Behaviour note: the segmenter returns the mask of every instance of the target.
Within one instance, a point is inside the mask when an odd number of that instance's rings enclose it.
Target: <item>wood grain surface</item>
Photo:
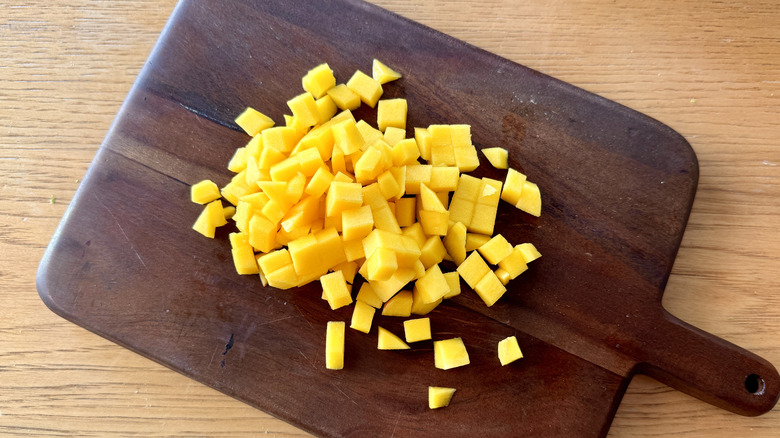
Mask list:
[[[699,157],[700,183],[690,220],[664,299],[667,309],[682,319],[748,349],[776,364],[780,363],[776,337],[780,323],[776,274],[778,270],[777,200],[780,156],[775,94],[780,92],[780,50],[776,28],[780,12],[771,2],[720,4],[689,3],[532,2],[519,6],[511,2],[386,2],[375,3],[456,37],[639,110],[672,127],[688,139]],[[304,435],[294,428],[153,363],[60,319],[45,308],[35,292],[34,277],[39,259],[80,180],[171,11],[173,2],[27,2],[23,5],[3,4],[6,18],[0,19],[0,47],[6,56],[0,64],[0,177],[2,181],[2,231],[0,273],[3,295],[0,335],[0,430],[4,435],[155,436],[205,435],[209,436]],[[761,417],[746,418],[722,411],[640,376],[631,383],[613,424],[610,436],[775,436],[780,423],[778,408]]]

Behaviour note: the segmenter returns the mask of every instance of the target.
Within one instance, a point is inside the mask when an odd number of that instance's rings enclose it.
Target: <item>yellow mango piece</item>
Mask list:
[[[456,390],[455,388],[429,386],[428,398],[429,408],[432,409],[436,409],[448,406]]]
[[[420,184],[429,184],[430,182],[432,171],[432,166],[415,164],[406,166],[406,173],[405,190],[406,194],[416,194],[420,193]]]
[[[356,180],[362,184],[369,184],[377,179],[378,175],[384,170],[381,163],[382,159],[382,152],[377,148],[372,146],[367,149],[356,163],[354,167]]]
[[[516,336],[510,336],[498,342],[498,355],[501,365],[504,366],[519,359],[523,358],[523,355],[518,343]]]
[[[329,120],[335,115],[338,110],[337,106],[331,97],[327,95],[325,95],[315,100],[318,115],[318,119],[317,124],[321,124],[325,123]]]
[[[274,126],[274,122],[269,117],[250,107],[247,107],[235,120],[236,124],[240,126],[246,133],[253,137],[263,130]]]
[[[364,140],[366,145],[371,145],[375,143],[375,142],[384,138],[383,132],[375,128],[368,123],[364,120],[360,120],[356,122],[356,126]]]
[[[346,162],[346,158],[344,153],[340,147],[336,147],[334,146],[331,158],[331,169],[333,174],[337,175],[341,173],[346,174],[350,172],[347,169]],[[348,182],[354,182],[353,178],[348,178]]]
[[[488,307],[492,306],[507,290],[493,271],[489,271],[474,287],[475,292],[479,295]]]
[[[333,100],[337,107],[342,110],[354,110],[360,107],[361,101],[360,96],[344,84],[339,84],[328,90],[327,93]]]
[[[385,247],[379,247],[369,256],[368,256],[366,261],[367,265],[368,280],[384,281],[390,279],[392,275],[398,268],[398,262],[394,251]]]
[[[348,241],[357,239],[361,239],[366,236],[372,231],[374,224],[372,213],[370,207],[366,205],[348,210],[342,211],[342,235],[344,240]]]
[[[267,275],[268,274],[284,267],[293,265],[287,249],[280,249],[278,250],[272,251],[257,258],[257,262],[262,272]]]
[[[415,139],[411,138],[409,139],[403,139],[399,141],[392,146],[392,150],[393,165],[398,166],[418,164],[417,159],[421,156]]]
[[[325,295],[330,306],[334,310],[352,303],[352,299],[349,288],[347,284],[342,271],[336,271],[319,277]]]
[[[236,212],[236,208],[233,206],[223,206],[223,211],[226,221],[232,218]]]
[[[478,248],[479,253],[483,256],[486,261],[491,264],[496,265],[510,255],[513,251],[513,247],[501,234],[497,234],[487,242]]]
[[[322,166],[317,170],[309,181],[305,189],[305,193],[306,193],[313,197],[320,197],[327,191],[334,177],[327,168],[326,166]]]
[[[387,330],[380,326],[378,326],[378,350],[399,350],[410,349],[409,345],[408,345],[400,338],[391,332]]]
[[[449,286],[438,265],[434,265],[427,269],[424,276],[416,281],[415,285],[419,290],[423,303],[429,304],[440,299],[449,292]]]
[[[497,206],[481,204],[475,204],[473,216],[468,230],[472,232],[490,235],[492,235],[494,231],[495,221],[497,214]]]
[[[356,298],[357,301],[360,301],[374,308],[379,308],[383,306],[383,302],[376,294],[373,290],[371,286],[368,282],[364,282],[361,287]]]
[[[488,242],[492,237],[487,235],[482,234],[472,233],[466,233],[466,251],[469,252],[477,249],[481,246]]]
[[[457,167],[441,166],[436,166],[431,169],[431,176],[429,184],[428,183],[429,188],[435,192],[445,192],[456,191],[458,184],[460,175],[460,171]]]
[[[466,244],[468,235],[464,224],[460,222],[457,222],[449,228],[446,235],[443,240],[444,247],[449,255],[456,264],[456,265],[460,265],[466,258],[467,249]]]
[[[375,308],[359,300],[355,302],[350,327],[364,333],[369,333],[375,313]]]
[[[393,99],[383,99],[378,102],[377,117],[377,121],[378,129],[383,132],[389,127],[393,127],[401,129],[406,129],[407,108],[407,103],[406,99],[398,98]]]
[[[515,206],[519,209],[538,218],[541,214],[541,197],[539,189],[536,184],[526,180],[523,183],[523,188],[517,203]]]
[[[352,261],[346,261],[337,265],[336,265],[331,268],[332,271],[341,271],[344,276],[345,280],[348,284],[353,284],[356,275],[358,270],[358,266],[356,262]]]
[[[347,260],[341,238],[335,228],[330,227],[288,242],[287,246],[296,271],[299,277],[306,278],[318,277],[325,274],[331,268]]]
[[[476,250],[468,256],[463,263],[459,264],[457,271],[460,275],[472,289],[491,271],[489,267]]]
[[[422,226],[419,222],[416,222],[410,226],[403,229],[402,231],[403,235],[412,238],[415,242],[419,248],[422,248],[428,238],[423,231]]]
[[[262,151],[263,147],[262,141],[262,137],[261,133],[258,133],[249,141],[245,147],[245,152],[247,155],[247,157],[251,157],[258,158],[261,151]]]
[[[270,286],[284,290],[299,286],[299,280],[292,265],[288,265],[265,275],[266,280]]]
[[[326,368],[333,370],[340,370],[344,368],[345,346],[345,340],[346,324],[342,321],[330,321],[327,323],[326,334],[326,345],[325,349],[326,355]]]
[[[372,76],[378,83],[383,84],[401,78],[401,74],[393,70],[378,60],[374,58],[372,65]]]
[[[424,318],[411,319],[404,321],[404,329],[405,339],[407,343],[417,342],[432,339],[430,318]]]
[[[221,197],[219,188],[215,183],[210,180],[203,180],[191,186],[191,201],[200,204],[206,204],[220,198]]]
[[[504,271],[510,280],[515,278],[528,269],[524,256],[518,245],[512,248],[512,253],[498,263],[499,269]],[[500,275],[499,278],[505,286],[506,284]],[[496,273],[498,276],[498,269]]]
[[[406,138],[406,131],[407,130],[390,126],[385,129],[384,134],[384,140],[389,146],[393,147],[398,143]],[[416,142],[415,144],[415,150],[416,148]],[[412,138],[408,140],[413,140]]]
[[[437,300],[430,303],[425,303],[420,291],[416,284],[412,291],[413,297],[413,301],[411,311],[412,314],[419,315],[426,315],[438,306],[442,302],[441,298]],[[421,278],[425,275],[423,269],[423,275],[418,278]]]
[[[451,298],[460,294],[461,290],[460,285],[460,275],[456,272],[449,272],[443,274],[448,284],[449,288],[449,292],[442,297],[445,299]]]
[[[214,238],[215,228],[227,224],[224,216],[222,204],[220,200],[216,200],[207,204],[202,211],[192,228],[203,235],[210,238]]]
[[[358,129],[357,124],[352,120],[347,119],[331,127],[334,139],[334,146],[340,148],[344,155],[349,155],[357,151],[366,144],[366,142]]]
[[[426,270],[443,261],[447,251],[440,237],[436,236],[430,236],[421,249],[420,259],[419,259]]]
[[[323,63],[308,71],[306,75],[302,77],[302,85],[304,90],[312,94],[314,98],[320,99],[327,91],[336,85],[336,81],[333,71],[327,63]]]
[[[233,156],[229,162],[227,167],[231,172],[238,173],[245,169],[247,165],[247,161],[248,157],[245,147],[241,147],[236,149]]]
[[[401,198],[395,202],[396,209],[395,214],[399,227],[407,227],[415,223],[416,203],[416,198]]]
[[[234,264],[236,270],[239,275],[257,274],[259,271],[257,261],[254,255],[253,249],[248,242],[248,235],[241,233],[231,233],[229,237],[231,244],[231,251]]]
[[[520,199],[520,195],[522,191],[524,182],[526,181],[526,175],[523,174],[514,169],[509,168],[507,174],[501,195],[501,199],[513,205],[516,205]]]
[[[268,128],[262,131],[262,139],[264,147],[263,149],[272,148],[284,153],[290,153],[299,140],[298,132],[293,128],[285,126],[283,127],[278,127]]]
[[[401,230],[398,224],[395,216],[389,207],[388,201],[384,197],[378,184],[373,183],[363,188],[363,202],[371,207],[376,229],[387,231],[393,233],[400,234]]]
[[[344,250],[347,261],[355,261],[359,259],[364,258],[365,256],[361,239],[357,239],[353,240],[345,240],[343,243]]]
[[[388,200],[393,198],[399,193],[400,187],[396,179],[392,173],[388,170],[377,177],[377,183],[379,184],[379,188],[383,196]],[[395,210],[394,213],[398,213]]]
[[[525,262],[528,263],[542,256],[532,243],[523,243],[516,246],[515,249],[519,251],[522,255]]]
[[[325,166],[318,149],[313,147],[299,152],[294,157],[298,162],[301,173],[307,177],[311,177],[321,168]]]
[[[447,211],[438,197],[425,183],[420,183],[420,197],[422,210],[430,211],[445,212]]]
[[[285,160],[286,157],[285,154],[278,150],[273,147],[264,147],[259,156],[258,161],[258,168],[262,170],[268,170],[274,165]]]
[[[326,216],[340,216],[343,211],[354,208],[360,207],[363,203],[363,187],[358,183],[354,183],[338,182],[334,181],[330,185],[326,198]]]
[[[445,236],[447,233],[449,222],[449,211],[444,211],[442,212],[438,211],[420,210],[419,213],[420,222],[426,235],[431,236]]]
[[[428,129],[424,128],[415,127],[414,131],[416,136],[414,138],[419,149],[420,156],[422,159],[427,161],[430,160],[430,152],[432,137]]]
[[[506,286],[511,279],[512,279],[510,275],[507,271],[502,268],[500,268],[495,271],[496,278],[497,277],[504,286]]]
[[[369,281],[373,290],[374,290],[377,296],[385,302],[398,292],[408,283],[414,278],[415,274],[414,270],[406,268],[397,270],[391,277],[389,280],[381,281]]]
[[[385,316],[410,317],[412,306],[413,301],[412,292],[407,290],[402,290],[385,303],[382,310],[382,315]]]
[[[295,131],[296,137],[296,142],[300,140],[308,131],[311,126],[307,124],[310,120],[309,116],[302,116],[296,117],[288,115],[284,115],[285,122],[285,126],[291,128]],[[316,106],[316,101],[314,108],[317,111],[312,115],[319,121],[319,110]],[[311,111],[308,108],[307,111]]]
[[[498,169],[508,169],[508,152],[506,149],[498,147],[492,147],[494,148],[488,148],[482,149],[483,153],[488,160],[492,166]]]
[[[457,162],[455,157],[454,150],[451,144],[442,145],[432,144],[430,151],[430,158],[429,163],[434,166],[455,166]]]
[[[306,127],[310,127],[315,125],[319,122],[320,116],[319,111],[315,99],[311,93],[305,92],[287,101],[288,106],[292,112],[294,119],[302,125]]]
[[[381,84],[373,78],[358,70],[353,75],[347,82],[346,86],[360,97],[361,101],[373,108],[375,107],[383,92]]]
[[[393,199],[399,200],[405,195],[406,191],[406,166],[401,166],[399,167],[391,167],[389,170],[396,180],[399,186],[399,191]]]
[[[465,345],[460,337],[444,340],[434,341],[434,353],[435,367],[441,369],[446,370],[470,364],[469,357]]]
[[[301,165],[297,158],[291,157],[275,164],[269,169],[271,180],[276,182],[281,181],[289,181],[301,171]]]
[[[254,215],[250,220],[248,224],[248,232],[250,245],[259,251],[267,253],[274,249],[276,245],[276,236],[278,229],[277,225],[266,218],[259,215]]]

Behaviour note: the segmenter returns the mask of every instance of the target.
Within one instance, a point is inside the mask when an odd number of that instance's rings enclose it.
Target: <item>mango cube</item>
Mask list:
[[[523,187],[516,205],[517,208],[527,213],[537,217],[541,216],[541,197],[539,189],[536,184],[526,180],[523,183]]]
[[[478,248],[479,253],[483,256],[486,261],[491,264],[496,265],[510,255],[514,251],[512,246],[502,234],[497,234],[487,242]]]
[[[401,198],[395,202],[396,208],[395,216],[400,227],[406,227],[410,226],[415,222],[416,202],[416,198]]]
[[[441,369],[446,370],[470,364],[469,356],[461,337],[446,340],[434,341],[434,353],[435,367]]]
[[[368,282],[364,282],[361,287],[356,298],[357,301],[363,302],[374,308],[379,308],[383,306],[383,302],[376,294]]]
[[[248,134],[253,137],[264,130],[273,126],[274,122],[269,117],[250,107],[247,107],[234,121]]]
[[[372,77],[381,84],[382,84],[401,78],[401,74],[393,70],[378,60],[374,58],[372,65]]]
[[[326,345],[325,349],[326,353],[326,368],[333,370],[340,370],[344,368],[345,336],[346,323],[342,321],[330,321],[327,323],[326,334]]]
[[[394,251],[385,247],[378,247],[366,260],[367,266],[368,280],[375,280],[380,281],[389,280],[394,272],[398,269],[398,260]]]
[[[415,127],[415,136],[414,138],[416,142],[419,149],[420,157],[424,160],[428,161],[430,158],[430,152],[432,137],[430,133],[427,129],[423,128]]]
[[[449,292],[449,285],[441,270],[438,265],[434,265],[427,269],[424,276],[415,282],[415,287],[419,290],[422,302],[428,304],[440,299]]]
[[[382,312],[382,316],[388,316],[407,317],[411,315],[413,296],[411,291],[406,290],[402,290],[385,303]]]
[[[345,85],[351,90],[359,96],[361,101],[373,108],[377,105],[376,104],[383,92],[381,84],[371,77],[359,70],[357,70]]]
[[[399,350],[410,349],[409,345],[404,342],[404,341],[394,334],[380,326],[378,329],[378,350]]]
[[[514,206],[519,202],[524,183],[526,180],[526,176],[514,169],[509,168],[507,174],[501,195],[501,198]]]
[[[302,85],[305,90],[313,95],[314,98],[318,99],[325,95],[327,91],[336,85],[336,81],[333,71],[326,62],[308,71],[306,75],[302,79]]]
[[[515,278],[525,271],[528,267],[522,252],[518,245],[512,249],[512,253],[498,263],[499,269],[500,270],[504,271],[510,280]],[[506,284],[500,276],[499,277],[505,285]],[[496,273],[498,276],[498,269]]]
[[[460,285],[460,275],[456,272],[449,272],[443,274],[447,282],[450,289],[448,293],[443,296],[444,299],[451,298],[460,294],[461,290]]]
[[[361,101],[360,96],[344,84],[339,84],[327,91],[328,96],[330,96],[338,108],[342,110],[354,110],[359,108]]]
[[[430,318],[418,318],[404,321],[404,327],[405,339],[407,343],[429,340],[432,339]]]
[[[326,298],[333,310],[347,305],[352,303],[351,295],[342,271],[335,271],[335,272],[324,275],[319,278]]]
[[[420,156],[419,148],[414,138],[403,139],[392,145],[392,150],[393,166],[400,166],[418,164],[417,160]]]
[[[406,166],[406,178],[405,182],[406,194],[420,194],[420,184],[430,184],[432,169],[431,165],[412,164]]]
[[[480,255],[475,251],[470,254],[465,260],[465,261],[458,266],[457,271],[460,275],[473,290],[486,274],[491,272],[490,268]]]
[[[433,265],[437,265],[444,260],[447,251],[440,237],[436,236],[430,236],[421,249],[420,260],[425,269],[430,269]]]
[[[426,315],[436,308],[442,302],[441,298],[432,302],[428,303],[425,302],[420,292],[418,287],[415,285],[412,292],[413,298],[411,313],[417,315]],[[424,270],[423,275],[424,277]]]
[[[516,336],[512,336],[501,340],[498,344],[498,355],[501,365],[504,366],[519,359],[523,358],[523,355],[518,343]]]
[[[301,124],[302,128],[314,126],[318,123],[320,118],[319,109],[312,94],[308,92],[305,92],[287,101],[287,104],[293,114],[294,121]]]
[[[337,105],[329,95],[325,95],[315,100],[318,113],[318,120],[317,124],[321,125],[325,123],[331,119],[335,115],[338,110]]]
[[[366,236],[372,231],[374,224],[372,213],[370,207],[366,205],[363,206],[343,211],[342,214],[342,236],[345,241],[360,239]]]
[[[401,129],[406,129],[407,107],[407,103],[406,99],[398,98],[393,99],[383,99],[378,102],[377,117],[377,123],[379,130],[384,132],[389,127],[393,127]]]
[[[495,274],[503,285],[506,286],[512,279],[510,275],[507,271],[502,268],[500,268],[493,272],[495,273]]]
[[[406,138],[406,131],[407,130],[390,126],[385,129],[384,134],[384,139],[387,144],[392,147],[398,143]],[[415,150],[416,148],[416,142],[415,144]],[[413,140],[412,138],[408,140]]]
[[[333,181],[326,196],[326,216],[331,216],[340,215],[343,211],[362,206],[363,202],[363,189],[360,183],[351,183],[339,182]]]
[[[519,251],[522,255],[526,263],[530,263],[532,261],[542,256],[532,243],[524,243],[516,246],[515,249]]]
[[[207,237],[214,238],[216,228],[227,224],[224,214],[222,204],[220,200],[216,200],[207,204],[202,211],[192,228]]]
[[[375,312],[375,308],[358,299],[355,303],[353,311],[350,327],[364,333],[369,333]]]
[[[456,390],[455,388],[439,387],[429,386],[428,399],[429,409],[436,409],[448,406]]]
[[[493,271],[489,271],[476,285],[474,288],[475,292],[479,295],[488,307],[492,306],[506,291],[506,288]]]
[[[221,197],[219,188],[215,183],[210,180],[203,180],[191,186],[191,198],[192,202],[200,204],[206,204],[220,198]]]
[[[352,120],[347,119],[331,127],[333,134],[335,147],[340,148],[344,155],[350,155],[361,149],[366,143],[364,138],[358,129],[357,124]]]
[[[491,239],[491,236],[475,233],[466,233],[466,251],[469,252],[477,249],[486,243]]]
[[[444,212],[437,211],[421,210],[419,213],[419,218],[426,235],[433,236],[444,236],[447,234],[449,222],[449,211],[442,211]]]
[[[484,154],[492,166],[498,169],[508,169],[508,152],[505,148],[495,147],[493,148],[488,148],[482,149],[483,154]]]

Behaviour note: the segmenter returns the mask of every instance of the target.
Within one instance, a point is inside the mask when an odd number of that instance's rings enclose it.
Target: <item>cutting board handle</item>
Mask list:
[[[638,372],[652,377],[670,386],[721,408],[746,416],[756,416],[767,412],[775,406],[780,395],[780,376],[774,366],[764,359],[748,351],[696,328],[678,319],[664,310],[657,326],[648,331],[645,345],[647,358],[638,365]]]

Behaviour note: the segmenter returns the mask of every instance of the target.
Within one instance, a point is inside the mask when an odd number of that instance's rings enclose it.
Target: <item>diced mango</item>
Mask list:
[[[430,182],[432,171],[432,165],[427,165],[414,164],[406,166],[406,181],[405,179],[406,194],[416,194],[420,193],[420,184],[430,184]]]
[[[460,275],[473,290],[482,279],[485,275],[491,272],[490,268],[481,256],[475,251],[470,254],[465,260],[465,261],[458,266],[457,271]]]
[[[379,308],[383,306],[383,301],[377,296],[368,282],[364,282],[360,289],[356,298],[357,301],[361,301],[365,303],[374,308]]]
[[[449,292],[449,285],[441,270],[438,265],[434,265],[427,269],[423,278],[418,279],[415,285],[419,290],[423,303],[428,304],[440,299]]]
[[[496,265],[510,255],[513,251],[513,247],[501,234],[497,234],[487,242],[478,248],[479,253],[483,256],[486,261],[491,264]]]
[[[377,296],[385,302],[398,292],[408,283],[414,278],[415,274],[414,270],[406,268],[395,271],[389,280],[381,281],[369,281],[373,290],[374,290]]]
[[[510,336],[498,342],[498,355],[501,365],[504,366],[519,359],[523,358],[523,355],[518,343],[516,336]]]
[[[460,337],[444,340],[434,341],[434,353],[435,367],[441,369],[446,370],[470,364],[469,357],[465,345]]]
[[[248,106],[234,121],[248,134],[253,137],[264,130],[273,126],[274,122],[267,116]]]
[[[216,228],[227,224],[224,214],[222,204],[220,200],[214,200],[205,206],[192,228],[203,235],[210,238],[214,238]]]
[[[474,288],[475,292],[479,295],[488,307],[492,306],[506,291],[506,287],[502,283],[493,271],[489,271],[476,285]]]
[[[364,333],[369,333],[375,312],[376,309],[362,301],[359,300],[355,302],[350,327]]]
[[[511,253],[505,258],[498,263],[499,269],[500,270],[504,271],[510,280],[515,278],[525,271],[528,267],[521,249],[520,245],[518,245],[513,248]],[[506,284],[500,276],[499,277],[505,285]],[[498,271],[496,271],[496,272],[498,276]]]
[[[220,198],[221,197],[219,188],[215,183],[210,180],[203,180],[191,186],[191,198],[192,202],[200,204],[206,204]]]
[[[298,134],[295,129],[287,126],[281,127],[268,128],[262,131],[262,137],[264,149],[271,148],[284,153],[289,153],[294,147],[299,139]]]
[[[539,189],[536,184],[526,180],[523,183],[523,188],[520,194],[516,207],[521,210],[538,218],[541,214],[541,197]]]
[[[396,335],[380,326],[378,326],[378,350],[399,350],[410,349],[409,345]]]
[[[407,139],[403,139],[399,141],[392,146],[392,151],[393,165],[398,166],[418,164],[417,160],[420,156],[419,149],[415,139],[411,138]]]
[[[466,248],[467,235],[466,227],[462,222],[457,222],[449,228],[446,235],[443,240],[443,243],[447,252],[454,262],[459,266],[466,258],[467,249]]]
[[[421,210],[419,213],[420,222],[426,235],[431,236],[446,236],[450,219],[449,215],[449,211],[435,211]]]
[[[407,343],[417,342],[432,339],[430,318],[424,318],[411,319],[404,321],[404,327],[405,339]]]
[[[443,261],[447,251],[440,237],[436,236],[430,236],[421,249],[420,260],[426,270]]]
[[[342,211],[342,235],[344,240],[347,241],[357,239],[361,239],[370,233],[374,226],[373,218],[370,207],[366,205]]]
[[[402,290],[394,296],[384,304],[382,311],[382,316],[388,316],[407,317],[411,315],[413,299],[412,292],[407,290]]]
[[[319,109],[316,104],[314,96],[310,92],[305,92],[287,101],[288,106],[292,112],[295,119],[305,127],[310,127],[315,125],[320,121]]]
[[[428,401],[430,409],[436,409],[448,406],[456,390],[455,388],[429,386]]]
[[[505,287],[512,279],[510,275],[507,271],[502,268],[500,268],[494,271],[494,272],[496,276]]]
[[[394,251],[385,247],[379,247],[369,256],[368,256],[366,261],[367,265],[368,280],[382,281],[389,280],[394,272],[398,269],[398,260]]]
[[[451,298],[460,294],[461,290],[460,285],[460,277],[458,272],[449,272],[443,274],[447,282],[450,289],[448,293],[443,296],[444,300],[445,299]]]
[[[469,252],[477,249],[489,241],[491,237],[487,235],[474,233],[466,233],[466,251]]]
[[[401,74],[393,70],[389,67],[378,60],[374,58],[372,65],[372,76],[378,83],[383,84],[401,78]]]
[[[329,95],[325,95],[320,98],[316,99],[315,103],[316,103],[318,114],[318,124],[322,124],[327,122],[329,120],[335,115],[338,110],[337,105]]]
[[[523,185],[526,180],[526,176],[514,169],[509,168],[507,174],[500,199],[502,199],[514,206],[518,203],[523,187]]]
[[[346,324],[342,321],[330,321],[327,323],[326,336],[326,345],[325,349],[326,353],[326,368],[333,370],[340,370],[344,368],[345,338]]]
[[[356,123],[352,120],[347,119],[331,127],[334,139],[334,145],[342,151],[344,155],[349,155],[361,149],[366,143],[358,128]]]
[[[321,276],[320,278],[321,284],[326,297],[332,309],[336,309],[352,303],[352,298],[342,271],[337,271]]]
[[[359,70],[357,70],[346,84],[347,87],[359,96],[362,102],[374,108],[383,91],[381,84],[376,80]]]
[[[492,166],[498,169],[508,169],[508,152],[506,149],[498,147],[494,147],[492,148],[488,148],[482,149],[483,154],[484,154]]]
[[[407,107],[407,103],[406,99],[398,98],[393,99],[383,99],[378,102],[377,117],[377,121],[378,129],[383,132],[389,127],[393,127],[401,129],[406,129]]]
[[[272,251],[259,257],[257,261],[261,271],[267,274],[292,264],[291,258],[287,249],[280,249],[278,250]]]
[[[522,255],[526,263],[530,263],[532,261],[542,256],[532,243],[523,243],[516,246],[515,249],[519,251]]]
[[[326,216],[332,216],[339,215],[346,210],[359,207],[363,204],[363,187],[358,183],[351,183],[339,182],[333,181],[326,196]]]
[[[429,303],[426,303],[418,287],[415,285],[412,292],[413,298],[411,313],[417,315],[426,315],[438,306],[442,302],[442,298]],[[424,277],[424,270],[423,275]]]
[[[385,129],[384,134],[384,138],[385,142],[392,147],[406,138],[406,131],[407,130],[390,126]],[[416,142],[415,145],[415,150],[416,148]],[[413,140],[412,138],[408,140]]]
[[[333,71],[326,62],[308,71],[306,75],[302,79],[302,85],[305,90],[313,95],[314,98],[318,99],[325,95],[327,91],[336,85],[336,81]]]
[[[338,84],[326,92],[333,100],[339,109],[346,110],[354,110],[359,108],[361,101],[360,96],[344,84]]]

